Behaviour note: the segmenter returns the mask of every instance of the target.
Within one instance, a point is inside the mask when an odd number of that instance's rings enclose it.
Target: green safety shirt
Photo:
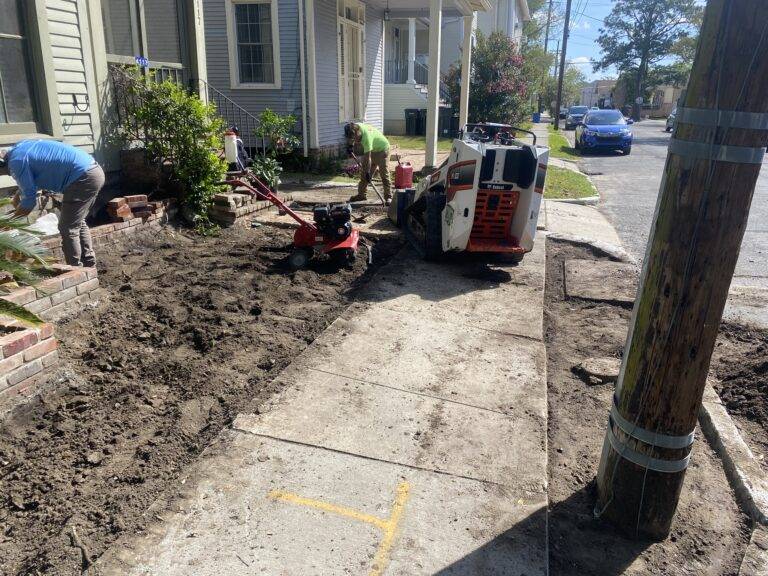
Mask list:
[[[361,135],[361,144],[363,149],[363,153],[376,152],[385,152],[389,150],[389,143],[385,136],[380,131],[374,127],[366,124],[359,124]]]

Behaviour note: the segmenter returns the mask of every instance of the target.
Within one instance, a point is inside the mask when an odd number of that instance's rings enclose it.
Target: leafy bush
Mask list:
[[[13,281],[30,285],[34,285],[45,276],[47,265],[46,257],[47,251],[39,240],[38,233],[30,229],[26,219],[15,218],[10,214],[0,214],[0,270],[6,278],[11,277]],[[0,313],[36,326],[42,322],[38,317],[21,306],[0,299]],[[0,209],[6,208],[11,202],[11,198],[0,199]]]
[[[498,30],[487,36],[478,30],[477,35],[477,44],[472,55],[472,69],[470,75],[470,86],[468,122],[497,122],[518,125],[527,118],[530,108],[527,96],[527,83],[523,68],[523,57],[518,51],[515,42]],[[452,106],[459,110],[461,69],[459,65],[452,65],[444,77],[449,93]]]
[[[298,146],[300,142],[299,138],[293,134],[293,130],[296,124],[296,117],[290,114],[286,115],[281,115],[267,108],[259,115],[259,123],[254,133],[261,138],[268,139],[269,143],[267,150],[268,155],[274,158],[279,153],[285,153],[292,150]]]
[[[253,160],[252,170],[259,179],[265,184],[274,190],[275,190],[280,183],[280,175],[283,170],[279,162],[274,158],[266,156],[259,156]]]
[[[183,191],[181,201],[184,212],[200,232],[210,231],[214,227],[208,217],[208,210],[226,169],[226,162],[216,153],[223,148],[224,121],[218,116],[214,105],[202,102],[196,94],[191,94],[180,85],[170,80],[158,83],[143,76],[137,67],[120,71],[113,71],[113,79],[121,98],[121,122],[117,129],[117,136],[125,146],[143,145],[152,160],[162,164],[168,162],[173,165],[173,177]]]

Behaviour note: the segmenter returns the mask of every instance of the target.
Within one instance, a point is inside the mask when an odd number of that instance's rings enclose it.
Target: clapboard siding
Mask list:
[[[94,152],[94,146],[92,110],[88,97],[88,79],[81,39],[81,20],[87,16],[79,13],[77,0],[46,0],[46,7],[55,79],[64,140],[89,152]],[[73,99],[77,98],[77,107]]]
[[[320,147],[337,145],[343,142],[343,123],[339,121],[338,61],[336,0],[316,0],[315,5],[318,112],[318,130]],[[365,52],[365,78],[366,84],[365,121],[381,129],[383,128],[383,53],[384,49],[383,34],[383,13],[366,5]]]
[[[204,19],[208,83],[256,117],[266,108],[282,114],[292,113],[300,120],[301,113],[300,71],[298,41],[298,0],[278,0],[278,21],[280,37],[280,55],[281,89],[231,89],[225,5],[225,0],[204,0]]]

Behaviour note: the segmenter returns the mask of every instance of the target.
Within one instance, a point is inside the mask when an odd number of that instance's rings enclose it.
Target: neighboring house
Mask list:
[[[642,104],[641,111],[641,116],[648,118],[666,118],[676,105],[684,89],[684,86],[660,85],[647,90],[652,95]],[[614,103],[616,108],[631,107],[632,103],[627,96],[625,83],[619,82],[614,91]]]
[[[7,146],[26,138],[55,138],[75,145],[91,153],[109,169],[118,170],[117,155],[109,143],[106,132],[113,114],[108,67],[135,63],[136,55],[149,58],[149,67],[158,70],[160,75],[184,81],[205,75],[204,53],[202,49],[201,0],[0,0],[0,146]],[[8,178],[0,187],[13,185]]]
[[[255,125],[258,114],[266,108],[284,114],[295,113],[307,153],[337,155],[344,141],[343,128],[346,123],[354,119],[385,129],[385,53],[398,53],[408,47],[385,33],[385,20],[426,14],[430,4],[428,0],[210,0],[204,0],[204,11],[209,95],[230,120],[246,125],[240,130],[247,137]],[[471,15],[473,10],[487,9],[487,0],[433,0],[441,3],[446,17]],[[259,145],[253,138],[246,145]],[[421,98],[419,107],[425,107],[425,99]]]
[[[385,31],[386,42],[384,127],[386,132],[392,134],[404,134],[406,129],[405,109],[422,109],[426,107],[428,92],[426,88],[428,72],[429,48],[429,19],[425,17],[403,19],[393,19],[386,22]],[[488,35],[497,30],[503,32],[519,44],[522,37],[523,23],[531,19],[527,0],[489,0],[489,10],[477,13],[475,28]],[[442,20],[440,69],[442,75],[453,65],[458,63],[461,57],[465,31],[465,20],[462,16],[446,15]]]
[[[616,80],[614,79],[593,80],[582,88],[580,104],[584,106],[592,107],[596,106],[600,108],[614,108],[614,103],[613,99]]]

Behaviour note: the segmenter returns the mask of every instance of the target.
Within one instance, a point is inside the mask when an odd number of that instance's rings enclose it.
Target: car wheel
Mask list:
[[[632,146],[628,146],[622,149],[624,155],[630,155]]]

